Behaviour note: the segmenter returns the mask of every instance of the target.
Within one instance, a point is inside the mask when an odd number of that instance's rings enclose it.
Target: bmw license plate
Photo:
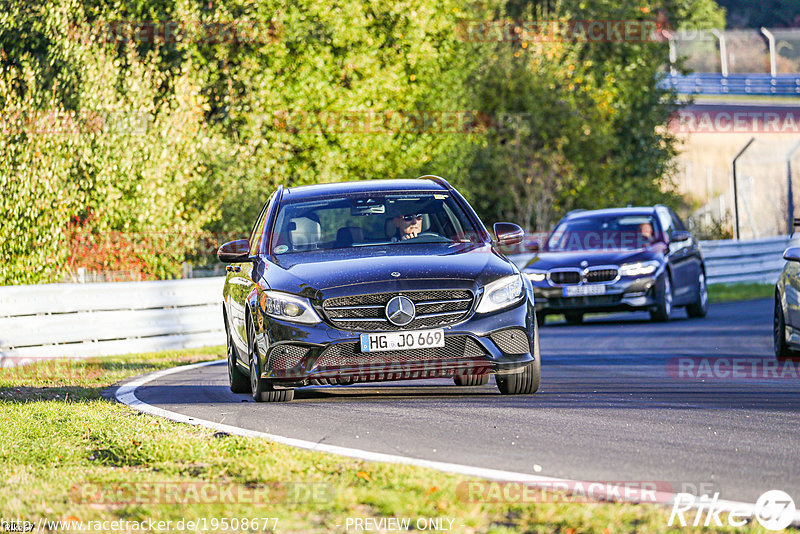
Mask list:
[[[606,292],[606,286],[601,284],[595,285],[583,285],[567,286],[563,287],[563,297],[588,296],[604,295]]]
[[[441,347],[445,346],[444,329],[433,329],[431,330],[361,334],[360,339],[362,352],[376,352]]]

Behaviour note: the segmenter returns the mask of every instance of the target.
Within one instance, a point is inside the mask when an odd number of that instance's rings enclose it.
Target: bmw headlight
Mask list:
[[[642,276],[652,274],[659,268],[659,261],[646,261],[644,262],[629,263],[621,265],[619,271],[620,276]]]
[[[520,301],[524,295],[524,286],[522,278],[519,274],[514,274],[494,281],[486,285],[480,301],[476,309],[476,313],[487,313],[499,310],[510,306]]]
[[[539,271],[533,270],[524,272],[524,275],[529,278],[533,282],[542,282],[546,279],[547,273],[546,271]]]
[[[261,298],[261,307],[264,313],[268,316],[289,321],[308,324],[316,324],[321,322],[321,319],[307,299],[286,293],[275,291],[264,291]]]

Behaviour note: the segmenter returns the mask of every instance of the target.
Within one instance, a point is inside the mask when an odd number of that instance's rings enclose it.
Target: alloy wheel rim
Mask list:
[[[233,378],[233,372],[235,363],[233,357],[233,350],[230,343],[230,338],[228,341],[228,367],[229,379],[232,380]]]
[[[256,391],[258,383],[255,346],[255,341],[251,326],[248,323],[248,348],[250,355],[250,375],[251,389],[254,393]]]
[[[665,279],[665,306],[666,314],[669,315],[671,311],[672,299],[671,285],[668,275]]]
[[[780,349],[782,338],[782,329],[781,325],[782,313],[782,308],[781,310],[780,305],[776,300],[773,326],[774,324],[773,333],[774,349],[776,353]]]
[[[702,307],[705,308],[708,298],[707,286],[705,281],[705,277],[702,272],[699,277],[700,287],[700,302]]]

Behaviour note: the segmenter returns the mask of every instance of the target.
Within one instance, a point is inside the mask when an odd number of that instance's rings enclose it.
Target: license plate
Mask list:
[[[585,285],[567,286],[563,287],[563,297],[586,296],[604,295],[606,292],[606,286],[601,284],[596,285]]]
[[[433,330],[361,334],[360,339],[362,352],[373,352],[418,349],[424,348],[445,347],[444,333],[443,329],[431,329]]]

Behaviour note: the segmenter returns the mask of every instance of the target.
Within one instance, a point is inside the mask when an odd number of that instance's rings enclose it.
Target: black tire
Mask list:
[[[670,276],[666,270],[662,275],[657,283],[656,290],[656,306],[650,310],[650,316],[652,321],[659,322],[663,322],[668,321],[672,308],[673,297]]]
[[[240,370],[236,364],[236,351],[229,334],[227,341],[227,362],[229,381],[231,391],[238,394],[251,392],[250,386],[250,382],[247,376]]]
[[[248,317],[247,323],[248,341],[248,348],[250,364],[250,390],[254,400],[257,402],[287,402],[293,400],[294,394],[294,389],[274,389],[270,381],[260,378],[259,373],[259,357],[255,342],[255,334],[252,322]]]
[[[535,361],[525,366],[524,371],[521,373],[510,375],[496,375],[495,377],[498,388],[501,394],[506,395],[533,394],[539,389],[541,374],[541,362],[538,335],[537,331],[534,350],[534,355]]]
[[[686,306],[687,315],[691,318],[702,318],[707,315],[708,307],[708,296],[707,285],[705,277],[705,273],[701,271],[698,277],[698,293],[697,300]]]
[[[787,345],[785,335],[785,322],[781,302],[776,294],[774,312],[773,331],[774,351],[777,360],[782,361],[788,360],[794,358],[794,353]]]
[[[454,375],[453,379],[456,386],[479,386],[488,384],[489,380],[489,374],[484,374],[480,375]]]
[[[580,312],[566,312],[564,315],[567,323],[575,325],[581,324],[583,321],[584,314]]]
[[[535,312],[536,322],[538,327],[544,326],[546,322],[547,316],[547,315],[541,312]]]

